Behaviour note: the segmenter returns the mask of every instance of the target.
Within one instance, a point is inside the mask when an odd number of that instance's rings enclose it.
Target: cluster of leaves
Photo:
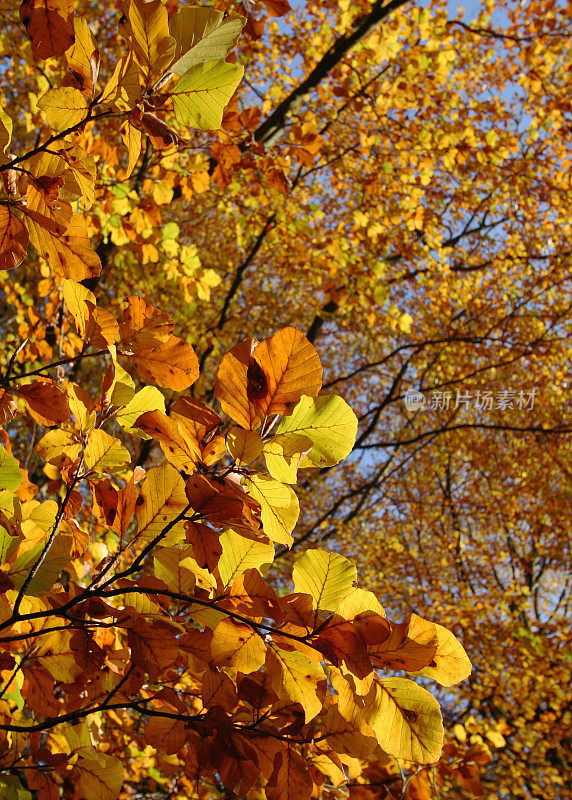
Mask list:
[[[138,389],[117,360],[129,356],[140,380],[184,390],[199,376],[192,346],[173,337],[169,315],[133,296],[115,328],[108,319],[93,337],[88,334],[96,305],[81,296],[81,284],[67,282],[68,313],[78,326],[83,313],[87,346],[98,345],[105,329],[110,363],[97,398],[92,398],[76,383],[23,374],[5,374],[4,420],[17,411],[15,397],[39,425],[53,425],[34,446],[46,465],[50,493],[60,498],[40,500],[11,451],[7,434],[1,451],[2,593],[1,606],[3,759],[26,774],[27,786],[43,798],[59,797],[59,785],[66,784],[66,796],[114,798],[123,787],[123,763],[108,746],[122,734],[133,748],[177,756],[177,788],[191,791],[195,780],[217,779],[240,796],[263,789],[267,798],[310,798],[314,787],[333,790],[346,782],[349,762],[377,751],[409,762],[432,763],[440,758],[443,732],[438,703],[426,689],[403,677],[381,677],[380,670],[406,670],[450,685],[468,676],[471,665],[461,645],[447,629],[414,615],[401,625],[389,622],[374,594],[357,587],[357,569],[339,553],[311,549],[296,560],[292,577],[295,592],[277,591],[263,577],[274,560],[275,544],[289,546],[300,509],[293,488],[298,470],[335,465],[352,450],[358,421],[342,398],[320,394],[322,369],[315,349],[296,328],[287,328],[260,342],[250,339],[233,348],[220,363],[214,394],[228,420],[189,395],[180,397],[165,414],[164,395],[152,385]],[[167,460],[148,470],[130,470],[132,454],[109,429],[118,425],[129,436],[151,436],[158,441]],[[261,456],[266,468],[254,466]]]
[[[88,210],[94,201],[95,166],[93,157],[68,137],[85,128],[86,124],[112,117],[121,124],[121,135],[129,153],[127,177],[140,158],[143,133],[156,148],[189,144],[169,123],[201,129],[219,129],[223,111],[243,76],[243,67],[224,60],[234,47],[245,20],[237,14],[224,19],[221,11],[185,5],[170,19],[162,0],[126,0],[119,29],[126,42],[126,55],[119,59],[103,90],[98,91],[100,56],[97,42],[85,19],[73,16],[73,3],[66,0],[45,4],[27,0],[20,6],[20,15],[30,37],[33,56],[43,59],[65,55],[67,71],[63,87],[49,89],[36,103],[53,134],[27,154],[16,156],[7,151],[11,142],[13,122],[4,110],[0,115],[0,165],[7,199],[0,205],[0,269],[14,268],[24,260],[29,241],[49,265],[53,275],[80,281],[100,275],[101,261],[90,245],[86,223],[81,214],[73,212],[72,203],[77,202]]]
[[[566,7],[546,1],[488,0],[455,17],[445,0],[433,0],[422,9],[400,0],[328,0],[290,5],[286,0],[213,0],[210,8],[185,7],[176,1],[96,5],[92,0],[2,1],[1,227],[2,266],[13,267],[0,287],[3,441],[27,474],[16,490],[21,503],[64,499],[89,436],[91,465],[113,437],[109,482],[92,494],[90,485],[105,480],[105,471],[86,476],[74,488],[58,532],[91,539],[84,551],[53,577],[66,592],[92,583],[97,566],[136,534],[137,514],[123,534],[112,529],[124,506],[113,498],[132,482],[139,492],[165,457],[182,476],[206,479],[196,489],[201,498],[230,481],[233,529],[248,540],[274,540],[274,563],[258,569],[280,598],[291,589],[292,562],[301,548],[330,548],[357,563],[361,581],[394,617],[426,612],[460,636],[475,665],[469,680],[438,691],[446,733],[440,761],[424,768],[384,755],[380,743],[357,758],[338,751],[345,779],[333,769],[311,728],[281,740],[309,764],[316,796],[323,790],[373,800],[452,797],[563,798],[569,722],[566,610],[569,603],[569,397],[571,160],[568,146],[570,23]],[[349,438],[328,455],[304,430],[288,428],[292,403],[268,416],[262,394],[274,384],[264,343],[249,373],[245,344],[230,362],[224,354],[241,340],[294,326],[319,348],[326,378],[324,391],[341,393],[361,421],[354,450],[335,470],[328,466],[350,448]],[[71,795],[72,751],[120,756],[125,769],[124,793],[190,793],[177,782],[186,765],[145,741],[140,712],[113,708],[85,717],[90,733],[49,748],[69,756],[67,769],[31,758],[24,739],[6,760],[5,793],[25,796],[31,772],[50,775]],[[534,408],[501,410],[456,403],[455,396],[507,390],[537,390]],[[224,539],[227,523],[184,520],[180,528],[187,548]],[[9,712],[16,713],[25,692],[21,654],[4,674]],[[203,796],[222,792],[219,774],[201,752],[194,787]],[[114,619],[86,616],[105,651],[104,626],[120,650],[129,634]],[[402,403],[410,388],[451,399],[413,414]],[[297,412],[299,426],[311,409],[314,375]],[[138,339],[137,315],[145,316],[155,333]],[[120,572],[136,557],[143,542],[121,556]],[[134,579],[157,570],[151,552]],[[158,603],[170,615],[186,608],[165,598]],[[246,77],[225,106],[238,71],[245,65]],[[54,695],[63,705],[66,681],[56,680]],[[216,384],[222,358],[230,381]],[[260,620],[277,629],[289,623],[268,617]],[[341,401],[327,401],[328,413],[346,408]],[[198,584],[213,600],[222,590]],[[53,530],[46,522],[34,546]],[[231,50],[241,28],[238,58]],[[33,735],[45,745],[48,728]],[[12,551],[2,575],[15,564]]]
[[[151,779],[176,794],[224,790],[272,800],[338,795],[362,757],[430,764],[440,759],[443,735],[440,707],[429,691],[408,678],[383,676],[383,670],[413,673],[449,686],[470,674],[470,662],[453,633],[414,614],[400,625],[389,621],[373,593],[357,587],[357,568],[339,553],[312,548],[295,561],[292,587],[265,579],[278,547],[289,549],[300,510],[294,486],[300,471],[330,468],[351,453],[358,421],[343,398],[322,393],[322,368],[315,347],[293,326],[259,342],[252,337],[233,347],[221,360],[213,392],[222,414],[187,392],[199,377],[199,362],[192,345],[175,336],[172,316],[135,295],[126,299],[120,319],[99,304],[92,290],[102,269],[100,258],[91,245],[84,215],[95,202],[96,160],[77,142],[87,125],[119,118],[130,174],[141,156],[142,132],[154,148],[187,143],[171,125],[216,128],[244,70],[225,60],[246,20],[209,9],[185,6],[170,18],[161,0],[127,0],[119,27],[127,48],[103,89],[98,92],[99,52],[95,37],[67,0],[39,4],[26,0],[19,9],[36,59],[65,56],[68,72],[62,88],[50,88],[36,103],[52,132],[22,156],[11,153],[12,119],[1,112],[4,190],[0,263],[4,269],[20,266],[31,240],[59,294],[59,359],[50,361],[52,344],[32,351],[25,342],[6,358],[1,382],[0,511],[0,726],[4,797],[114,798]],[[32,450],[43,466],[36,485],[14,453],[10,433],[22,417],[33,424]],[[148,469],[135,465],[136,441],[158,442],[165,460]],[[108,365],[100,379],[81,386],[73,372],[85,362]]]

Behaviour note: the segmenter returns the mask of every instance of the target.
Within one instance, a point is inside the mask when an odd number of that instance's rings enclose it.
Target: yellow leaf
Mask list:
[[[109,473],[117,471],[127,466],[131,460],[131,456],[128,450],[121,444],[119,440],[111,436],[101,429],[94,429],[89,434],[87,444],[84,451],[84,461],[91,471]]]
[[[136,420],[145,413],[152,411],[159,411],[164,413],[165,409],[165,400],[163,395],[157,387],[146,386],[135,394],[126,406],[117,413],[116,418],[119,425],[126,430],[133,430]],[[149,438],[146,434],[144,438]],[[115,393],[113,397],[115,402]]]
[[[57,276],[80,281],[98,276],[101,270],[101,261],[91,246],[84,218],[78,214],[74,214],[64,233],[53,233],[45,227],[36,219],[28,215],[28,225],[31,242],[41,256],[47,260],[51,268]]]
[[[294,491],[290,487],[262,474],[257,474],[245,480],[245,488],[250,496],[254,498],[261,506],[261,517],[264,533],[273,541],[279,544],[290,546],[293,540],[292,533],[299,515],[299,506],[298,499]]]
[[[321,665],[312,662],[303,652],[283,650],[273,645],[267,650],[266,665],[266,670],[270,684],[280,698],[294,702],[298,702],[303,706],[306,723],[318,715],[322,709],[322,702],[318,695],[318,684],[327,680]]]
[[[226,437],[226,443],[229,452],[239,466],[249,464],[261,455],[263,448],[263,443],[260,435],[253,431],[250,431],[234,426],[229,431]]]
[[[66,53],[68,67],[73,76],[74,83],[79,90],[89,98],[93,96],[98,75],[99,67],[99,54],[96,40],[89,27],[86,19],[82,17],[74,17],[74,30],[75,40],[73,45]]]
[[[185,549],[174,546],[161,548],[154,554],[154,572],[155,576],[164,582],[174,592],[185,594],[190,594],[195,586],[195,575],[184,566],[185,556]],[[190,546],[187,550],[191,551]]]
[[[131,44],[135,59],[141,68],[146,79],[146,85],[150,86],[156,79],[162,75],[173,59],[175,47],[175,40],[169,35],[168,16],[167,8],[160,0],[125,0],[122,6],[122,11],[128,22],[126,30],[131,39]]]
[[[85,334],[87,306],[87,300],[96,305],[95,297],[91,291],[75,280],[64,278],[62,283],[63,287],[63,295],[67,310],[74,320],[78,334],[83,338]]]
[[[69,564],[72,540],[71,536],[64,534],[57,534],[52,542],[50,547],[40,566],[26,590],[26,595],[37,597],[50,591],[64,568]],[[10,569],[9,574],[15,589],[20,590],[39,558],[47,541],[42,540],[35,546],[19,555]]]
[[[375,733],[380,747],[387,753],[397,758],[422,764],[436,762],[440,759],[443,737],[443,726],[438,702],[428,691],[409,680],[401,678],[385,678],[376,683],[376,695],[368,710],[367,721]]]
[[[276,434],[293,433],[303,434],[313,442],[313,447],[301,462],[300,467],[314,466],[318,467],[333,466],[347,456],[352,450],[357,432],[358,421],[352,410],[342,398],[335,396],[321,396],[316,398],[304,397],[298,402],[291,415],[284,418],[276,430]]]
[[[170,31],[175,40],[175,61],[169,70],[178,75],[182,75],[192,66],[200,62],[226,58],[228,54],[236,45],[240,31],[246,22],[245,18],[232,12],[228,15],[211,8],[184,4],[170,20]]]
[[[112,756],[101,753],[85,754],[80,756],[74,768],[78,776],[75,786],[75,790],[78,796],[88,798],[98,798],[98,800],[115,800],[119,795],[123,782],[123,767],[120,760]]]
[[[142,134],[140,130],[127,121],[121,129],[121,135],[124,143],[128,151],[128,166],[125,174],[125,178],[130,177],[137,163],[141,152],[142,138]]]
[[[354,620],[356,616],[366,611],[372,611],[380,616],[384,617],[385,613],[381,605],[375,595],[370,591],[356,587],[341,601],[335,612],[348,621]]]
[[[336,611],[341,602],[352,593],[357,581],[357,569],[349,560],[337,553],[318,549],[311,549],[298,558],[294,565],[292,575],[296,592],[311,594],[316,611]]]
[[[214,631],[211,646],[211,653],[214,664],[219,667],[229,665],[246,674],[256,671],[264,665],[266,654],[266,647],[263,640],[253,628],[227,617],[218,624]]]
[[[430,665],[422,669],[418,674],[432,678],[442,685],[448,687],[465,680],[471,673],[472,666],[465,650],[453,633],[439,624],[433,623],[437,638],[437,650]]]
[[[140,502],[136,507],[136,517],[138,525],[139,535],[147,539],[153,539],[188,506],[184,482],[178,471],[171,464],[162,464],[149,470],[140,495]],[[184,530],[180,522],[180,528],[182,540],[184,537]]]
[[[243,76],[244,70],[243,65],[231,64],[221,59],[193,65],[177,82],[171,92],[176,119],[182,124],[200,129],[217,130],[221,127],[224,108],[229,103]]]
[[[220,543],[223,551],[218,563],[218,568],[223,585],[227,586],[232,583],[247,570],[253,568],[259,570],[262,574],[274,559],[274,546],[251,539],[247,539],[229,528],[220,535]]]
[[[312,441],[309,437],[296,433],[289,434],[278,434],[264,444],[264,452],[265,460],[268,471],[273,478],[284,483],[297,483],[297,470],[303,455],[309,451],[313,445]]]
[[[105,88],[100,102],[103,104],[108,104],[116,106],[121,111],[126,111],[134,109],[137,102],[141,95],[141,90],[138,70],[134,62],[131,54],[128,56],[119,60],[116,66],[113,74]]]
[[[70,463],[76,460],[81,450],[81,443],[74,436],[71,432],[59,429],[55,429],[47,432],[35,446],[35,450],[47,463],[60,464],[64,456],[70,459]]]
[[[88,116],[88,102],[86,98],[78,89],[69,86],[50,90],[38,100],[38,107],[43,110],[47,124],[56,131],[60,132],[74,127]]]

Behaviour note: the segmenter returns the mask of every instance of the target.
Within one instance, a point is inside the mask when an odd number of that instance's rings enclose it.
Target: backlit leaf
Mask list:
[[[355,566],[344,557],[337,553],[323,550],[311,549],[298,558],[294,565],[292,575],[296,592],[308,593],[312,596],[316,610],[336,611],[339,605],[353,590],[357,581],[357,571]]]
[[[88,103],[86,97],[77,89],[73,87],[63,87],[50,90],[38,100],[38,107],[43,110],[47,123],[56,131],[61,131],[72,128],[86,118],[88,114]]]
[[[224,108],[229,102],[245,72],[242,66],[219,60],[214,60],[191,67],[177,82],[171,92],[176,116],[181,124],[201,129],[218,130],[221,125]]]
[[[7,205],[0,205],[0,270],[11,269],[20,265],[24,259],[26,255],[29,240],[29,236],[27,228],[17,216],[11,206]]]
[[[264,573],[266,567],[274,561],[274,546],[251,539],[246,539],[231,529],[229,529],[221,534],[220,541],[222,548],[222,554],[219,561],[219,571],[223,585],[227,586],[232,583],[247,570],[253,568]]]
[[[357,431],[357,418],[349,406],[340,396],[321,396],[316,398],[304,397],[299,401],[290,416],[284,417],[276,430],[276,434],[293,433],[303,434],[313,441],[313,447],[301,462],[301,467],[311,466],[322,467],[335,465],[349,454],[353,447]]]
[[[12,491],[16,491],[22,480],[22,476],[17,459],[12,455],[6,451],[4,447],[0,446],[0,490],[6,489]]]
[[[39,59],[45,59],[63,54],[74,42],[73,14],[74,8],[73,0],[24,0],[20,7],[20,17],[31,41],[33,55]]]
[[[260,504],[263,529],[266,535],[274,542],[288,546],[293,542],[292,532],[299,517],[299,505],[297,497],[292,488],[262,474],[257,474],[246,480],[245,487],[251,497]]]
[[[109,473],[115,472],[127,466],[131,460],[131,456],[128,450],[122,445],[119,440],[100,429],[90,431],[84,453],[84,459],[87,466],[91,471]]]
[[[427,690],[406,679],[400,678],[384,678],[376,683],[376,697],[368,712],[368,722],[375,732],[380,747],[386,752],[394,757],[418,763],[436,763],[440,757],[443,738],[443,726],[438,702]]]
[[[176,62],[170,66],[170,71],[181,76],[191,67],[201,62],[224,59],[237,43],[240,32],[246,21],[244,18],[232,12],[227,16],[213,8],[187,5],[180,8],[170,21],[170,31],[176,42],[175,55]]]

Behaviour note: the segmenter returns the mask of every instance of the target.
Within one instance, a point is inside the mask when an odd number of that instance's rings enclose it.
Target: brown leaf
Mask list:
[[[131,652],[132,662],[148,673],[153,682],[162,672],[176,660],[178,652],[178,643],[171,628],[157,623],[148,623],[141,618],[137,618],[128,626],[128,642]]]
[[[272,773],[265,789],[268,800],[310,800],[313,784],[306,761],[293,748],[289,747],[287,749],[279,752],[276,756]]]
[[[56,384],[49,380],[42,379],[25,386],[20,386],[15,389],[16,393],[24,399],[30,414],[36,421],[44,425],[53,425],[70,419],[70,412],[67,397]]]
[[[24,0],[20,7],[20,16],[31,42],[33,55],[37,58],[43,60],[55,56],[62,55],[74,42],[74,34],[73,19],[74,4],[73,0]]]
[[[187,543],[192,544],[194,557],[200,567],[205,568],[212,572],[214,571],[222,554],[222,547],[220,543],[219,533],[205,524],[188,521],[185,523],[186,539]]]
[[[29,235],[28,230],[21,220],[17,217],[11,206],[7,205],[0,205],[0,270],[12,269],[20,265],[24,259],[26,255],[29,239]]]

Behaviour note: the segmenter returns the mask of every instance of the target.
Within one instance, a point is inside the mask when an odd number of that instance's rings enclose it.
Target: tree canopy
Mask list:
[[[565,798],[569,751],[570,433],[571,248],[570,21],[565,2],[490,0],[465,12],[439,0],[416,4],[402,0],[215,2],[203,6],[158,0],[101,3],[67,0],[0,1],[0,96],[0,330],[4,344],[0,356],[0,796],[11,800],[155,797],[237,798],[251,800],[437,800],[441,798]]]

